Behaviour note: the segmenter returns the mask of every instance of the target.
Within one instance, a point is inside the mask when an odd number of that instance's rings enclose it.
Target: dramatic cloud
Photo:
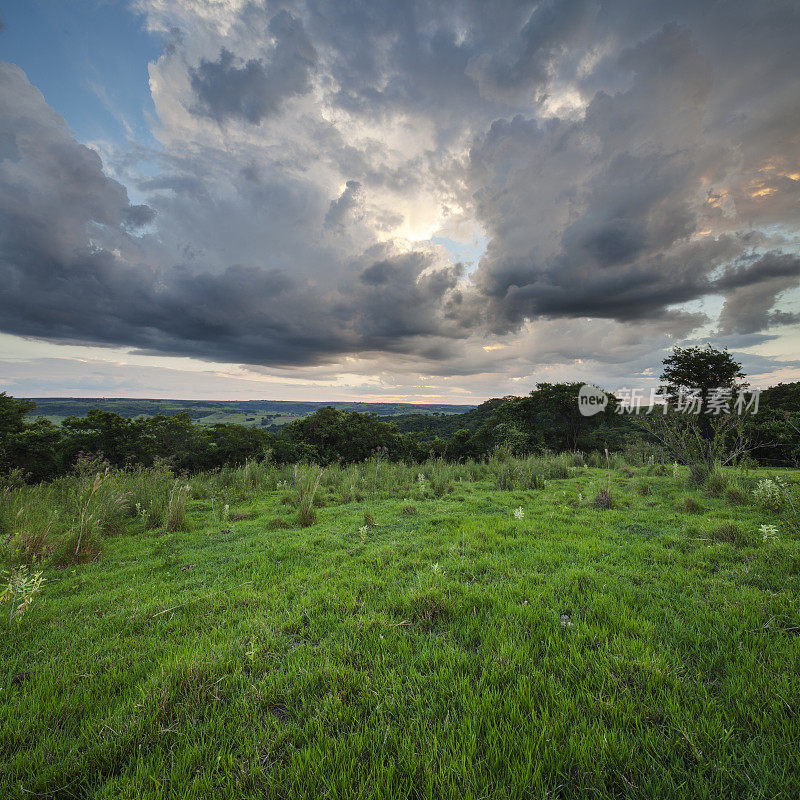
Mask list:
[[[591,364],[615,378],[643,373],[675,342],[711,335],[762,346],[778,334],[795,336],[800,265],[800,92],[800,6],[788,3],[574,0],[495,4],[389,2],[293,2],[137,0],[135,8],[166,43],[161,57],[149,66],[155,140],[122,147],[81,145],[18,67],[0,65],[0,331],[52,340],[126,346],[145,352],[272,368],[340,369],[347,359],[392,385],[408,385],[419,376],[475,376],[476,385]],[[467,245],[479,251],[471,271],[458,261]]]
[[[198,68],[190,70],[191,84],[198,97],[197,110],[221,122],[227,118],[239,117],[256,124],[266,117],[277,113],[286,98],[307,93],[311,89],[310,75],[316,62],[316,53],[301,24],[285,10],[273,16],[269,24],[268,31],[275,41],[272,56],[266,64],[260,59],[250,59],[241,67],[234,66],[235,55],[223,47],[217,62],[202,60]]]

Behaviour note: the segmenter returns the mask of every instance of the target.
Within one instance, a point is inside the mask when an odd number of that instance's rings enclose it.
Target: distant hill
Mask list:
[[[508,398],[493,398],[476,407],[465,408],[459,413],[438,414],[434,411],[424,415],[404,413],[396,414],[391,419],[402,433],[420,432],[424,441],[438,436],[449,437],[459,430],[466,429],[474,433],[485,422],[491,417],[496,409],[505,403]]]
[[[85,416],[90,409],[98,409],[115,413],[128,418],[161,414],[170,415],[188,411],[196,423],[204,425],[231,423],[256,426],[280,426],[295,419],[309,415],[322,406],[331,406],[343,410],[375,413],[381,416],[410,418],[428,415],[459,415],[475,407],[470,405],[390,403],[281,401],[263,400],[241,401],[212,401],[152,399],[106,398],[31,398],[37,405],[31,417],[46,417],[58,425],[66,416]]]

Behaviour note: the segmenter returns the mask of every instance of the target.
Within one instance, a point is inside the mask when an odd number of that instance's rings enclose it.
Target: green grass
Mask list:
[[[571,467],[568,478],[547,478],[543,488],[499,490],[493,468],[424,465],[425,489],[383,464],[375,487],[371,467],[322,477],[315,524],[298,528],[294,494],[262,475],[236,493],[225,521],[211,505],[212,485],[188,504],[189,532],[148,531],[137,517],[121,535],[104,538],[99,561],[46,571],[46,583],[28,613],[0,637],[0,796],[12,798],[278,798],[735,797],[796,798],[800,792],[800,643],[798,602],[800,555],[797,538],[777,513],[688,490],[684,476],[612,473],[613,509],[596,509],[591,501],[606,484],[605,470]],[[779,543],[764,544],[758,531],[760,524],[778,524]],[[680,510],[690,496],[703,508],[699,513]],[[377,524],[360,532],[369,513]]]

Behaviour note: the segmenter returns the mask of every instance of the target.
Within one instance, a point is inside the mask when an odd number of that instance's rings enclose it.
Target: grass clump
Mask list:
[[[186,513],[186,506],[192,486],[183,482],[178,480],[173,483],[167,503],[165,525],[165,529],[170,532],[186,531],[189,528]]]
[[[744,533],[740,527],[732,523],[727,523],[709,531],[708,536],[710,540],[716,543],[728,543],[736,547],[745,547],[752,543],[751,537]]]
[[[295,487],[297,492],[296,503],[298,510],[297,522],[300,527],[308,527],[314,524],[317,517],[315,507],[315,496],[319,488],[320,483],[324,470],[314,465],[303,467],[296,465],[294,472]]]
[[[609,489],[600,489],[595,496],[592,503],[595,508],[602,510],[612,509],[614,506],[613,498]]]
[[[699,514],[705,510],[703,506],[692,496],[688,496],[677,506],[677,510],[684,513]]]
[[[730,482],[729,476],[718,466],[708,473],[703,485],[704,492],[708,497],[715,498],[722,497],[727,489]]]

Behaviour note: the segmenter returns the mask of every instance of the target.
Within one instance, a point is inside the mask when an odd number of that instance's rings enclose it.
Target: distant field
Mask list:
[[[343,410],[375,413],[382,416],[449,414],[459,414],[473,409],[471,405],[342,402],[306,402],[261,400],[249,401],[209,401],[157,399],[97,398],[32,398],[38,405],[31,417],[44,417],[58,425],[68,416],[84,416],[93,408],[115,413],[125,417],[153,416],[160,413],[167,415],[188,411],[196,423],[206,425],[233,423],[242,425],[259,426],[282,425],[313,413],[321,407],[330,406]]]

